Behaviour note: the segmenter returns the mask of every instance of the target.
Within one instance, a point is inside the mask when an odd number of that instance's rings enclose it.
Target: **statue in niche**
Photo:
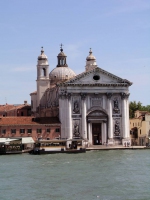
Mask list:
[[[73,133],[74,137],[79,137],[80,135],[79,130],[79,126],[76,122],[74,125],[74,129]]]
[[[113,108],[114,113],[119,114],[120,112],[118,104],[118,100],[116,99],[114,99],[114,110]]]
[[[74,104],[73,112],[74,114],[78,114],[80,110],[79,109],[78,101],[75,101]]]
[[[114,132],[115,136],[120,136],[120,131],[119,122],[117,120],[115,123],[115,131]]]

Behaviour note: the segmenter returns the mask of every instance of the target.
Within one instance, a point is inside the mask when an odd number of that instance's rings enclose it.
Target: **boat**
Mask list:
[[[0,155],[4,155],[17,154],[28,153],[32,148],[33,150],[34,139],[33,141],[32,137],[20,137],[18,138],[0,138]]]
[[[0,155],[20,154],[22,153],[22,147],[21,140],[19,139],[12,139],[8,138],[4,139],[6,138],[1,138],[0,145]]]
[[[83,140],[81,139],[72,139],[68,140],[64,139],[57,139],[53,140],[39,140],[35,142],[33,150],[32,150],[28,153],[33,154],[45,154],[62,153],[84,153],[86,152],[86,148],[83,148]]]

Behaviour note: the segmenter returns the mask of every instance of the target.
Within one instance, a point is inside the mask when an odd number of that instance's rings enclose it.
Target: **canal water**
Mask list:
[[[26,154],[20,155],[14,155],[0,156],[0,200],[150,200],[150,150],[110,150],[108,151],[91,151],[86,153],[76,154],[31,155]]]

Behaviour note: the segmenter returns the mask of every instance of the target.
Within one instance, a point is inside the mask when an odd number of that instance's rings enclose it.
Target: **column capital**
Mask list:
[[[79,94],[81,95],[81,99],[84,100],[86,99],[86,94],[84,93]]]
[[[130,93],[126,94],[128,93],[121,93],[120,96],[121,94],[121,99],[128,99],[130,95]]]
[[[59,98],[64,98],[65,99],[67,95],[67,91],[65,90],[61,90],[59,93]]]
[[[107,98],[110,99],[111,99],[113,93],[106,93]]]

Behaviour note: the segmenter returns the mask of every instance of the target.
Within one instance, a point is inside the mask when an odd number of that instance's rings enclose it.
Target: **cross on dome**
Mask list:
[[[44,53],[43,46],[41,48],[41,55]]]
[[[60,51],[63,52],[62,46],[64,46],[61,42],[60,47]]]
[[[90,48],[89,54],[91,55],[92,53],[92,49]]]

